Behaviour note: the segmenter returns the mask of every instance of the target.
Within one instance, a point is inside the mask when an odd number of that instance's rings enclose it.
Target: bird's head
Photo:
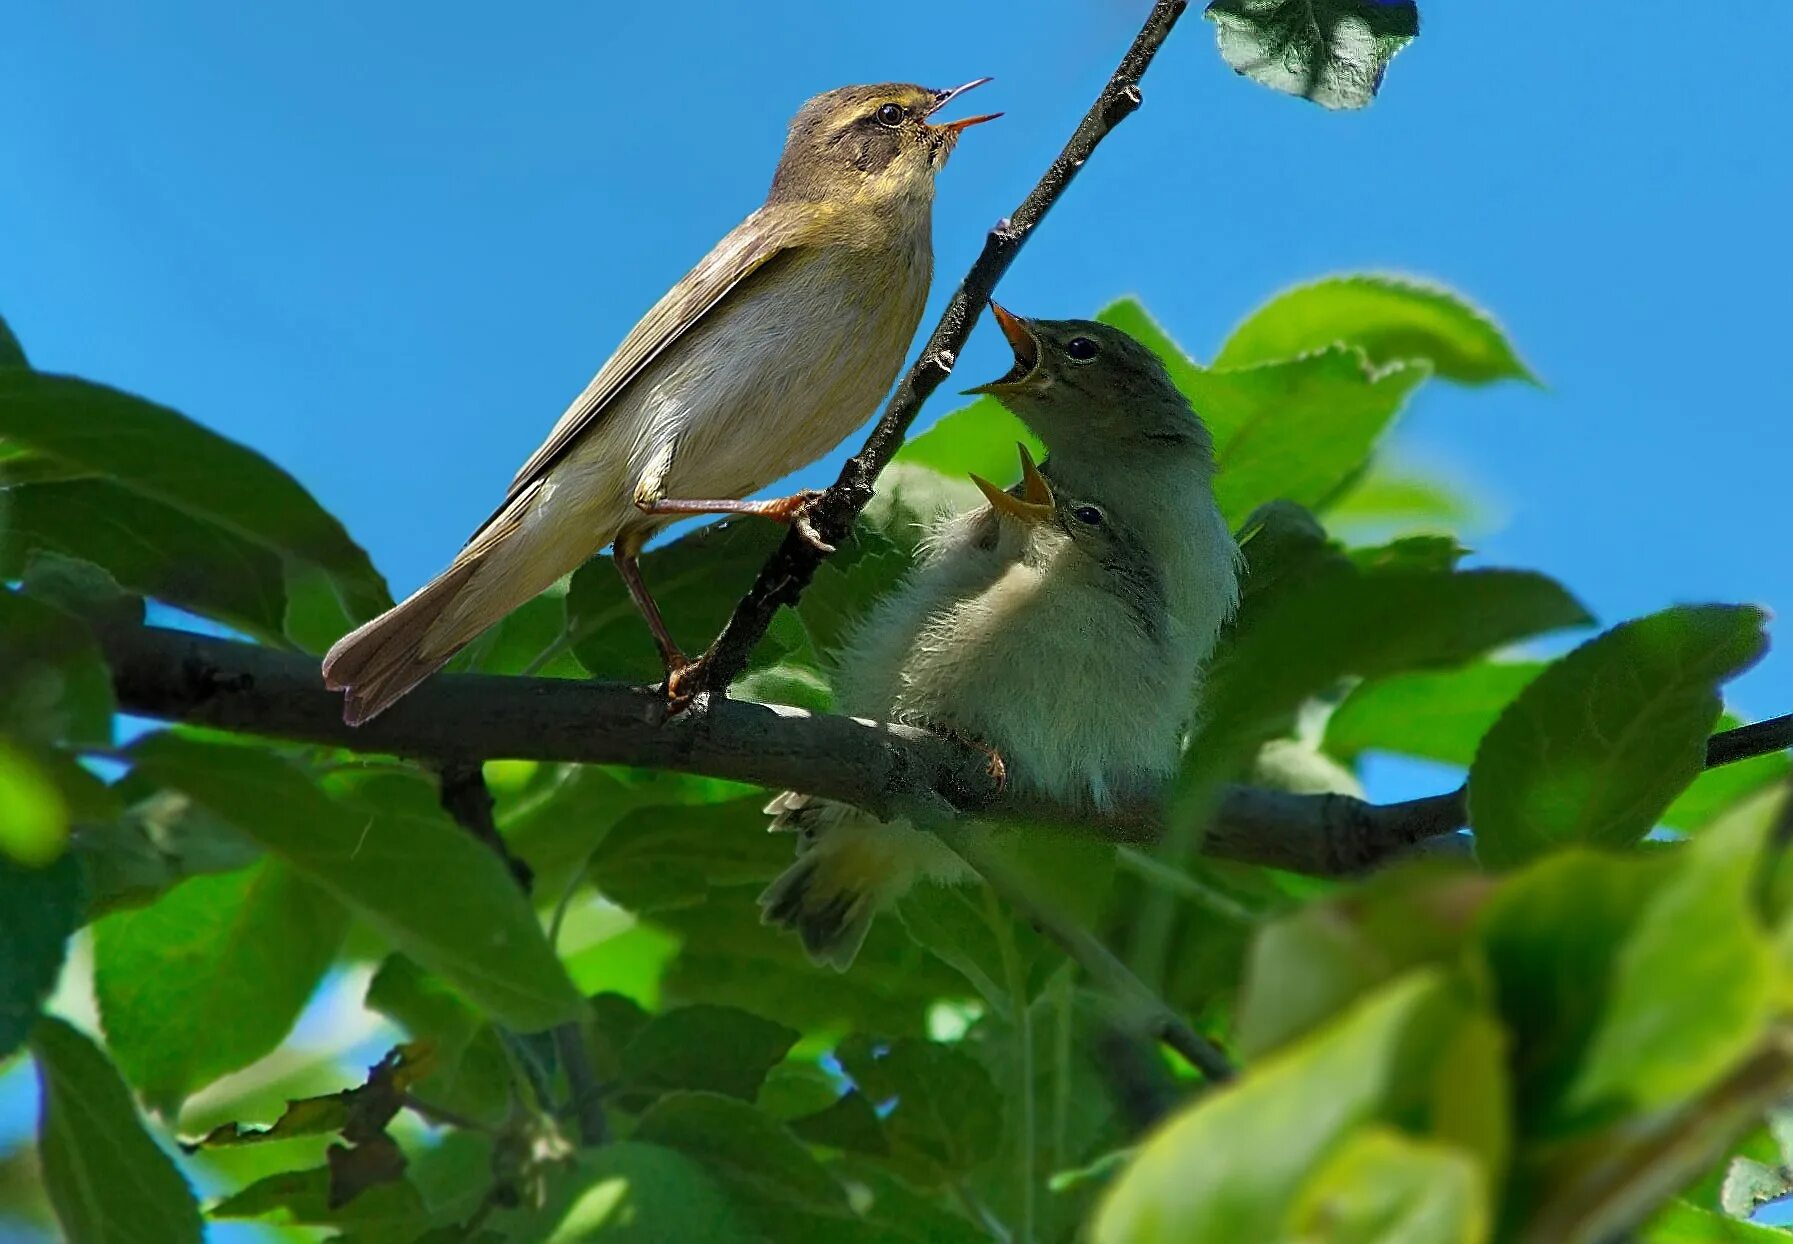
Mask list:
[[[931,200],[935,175],[943,168],[963,131],[1002,114],[988,114],[937,123],[931,119],[959,95],[991,80],[983,77],[950,89],[934,89],[899,83],[842,87],[811,98],[795,115],[771,191],[771,199],[838,203]]]

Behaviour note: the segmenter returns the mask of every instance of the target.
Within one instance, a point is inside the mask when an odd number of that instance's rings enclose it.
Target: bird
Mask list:
[[[869,416],[894,380],[924,308],[932,273],[931,219],[935,180],[965,130],[1001,113],[938,123],[930,119],[958,96],[991,80],[981,78],[946,90],[899,83],[842,87],[811,98],[795,115],[765,202],[727,235],[639,321],[517,473],[503,500],[443,572],[399,604],[338,640],[321,663],[326,687],[345,692],[343,719],[356,726],[385,710],[496,621],[556,582],[606,545],[666,664],[668,696],[677,701],[677,675],[688,665],[640,574],[637,557],[655,531],[687,514],[754,514],[793,524],[819,544],[803,513],[813,492],[754,502],[740,500],[826,454]]]
[[[985,749],[1003,780],[1035,796],[1094,811],[1156,792],[1179,766],[1183,734],[1197,706],[1199,673],[1238,602],[1240,553],[1213,494],[1216,469],[1212,437],[1155,354],[1119,329],[1088,320],[1024,320],[992,305],[1017,360],[1010,374],[971,391],[992,394],[1039,436],[1049,453],[1041,465],[1021,446],[1022,481],[1010,492],[973,476],[988,504],[938,522],[923,540],[914,569],[867,616],[833,659],[838,708],[848,714],[927,728]],[[875,918],[920,879],[949,884],[970,879],[965,865],[945,844],[901,819],[883,822],[846,805],[786,791],[767,804],[772,830],[796,833],[797,861],[759,895],[763,922],[795,931],[812,961],[846,971]]]

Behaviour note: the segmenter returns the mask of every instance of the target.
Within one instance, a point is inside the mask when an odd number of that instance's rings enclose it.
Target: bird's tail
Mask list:
[[[489,626],[572,570],[587,551],[539,523],[522,532],[522,521],[540,484],[519,495],[467,544],[448,569],[399,604],[340,639],[323,658],[322,671],[326,687],[346,692],[343,716],[348,725],[359,725],[379,714],[438,669]]]
[[[844,972],[853,962],[877,913],[894,903],[921,876],[958,880],[958,860],[931,836],[904,823],[879,823],[840,805],[788,791],[774,799],[765,810],[774,817],[770,829],[798,833],[797,861],[768,886],[758,899],[764,923],[795,931],[812,961]]]

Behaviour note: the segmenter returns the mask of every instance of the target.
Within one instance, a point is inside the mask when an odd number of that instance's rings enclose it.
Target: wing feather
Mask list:
[[[500,511],[553,467],[585,432],[595,425],[613,400],[661,354],[717,306],[747,278],[793,246],[805,229],[805,219],[782,205],[759,208],[719,242],[706,257],[638,322],[620,346],[563,414],[543,444],[529,458],[514,477]]]

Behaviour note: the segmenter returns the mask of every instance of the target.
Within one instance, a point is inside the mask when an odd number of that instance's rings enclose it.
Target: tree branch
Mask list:
[[[494,758],[642,766],[803,791],[856,806],[884,819],[907,814],[923,821],[968,814],[984,820],[1071,827],[1115,842],[1150,843],[1162,831],[1162,809],[1151,801],[1102,810],[1054,804],[1010,788],[994,791],[984,753],[924,730],[711,696],[669,720],[660,694],[614,683],[472,674],[437,675],[374,721],[355,729],[341,723],[339,697],[322,687],[310,656],[173,630],[119,622],[99,629],[121,709],[134,714],[376,754],[398,755],[436,765]],[[1348,875],[1466,825],[1463,791],[1381,806],[1343,795],[1304,795],[1237,786],[1228,788],[1203,844],[1205,855],[1319,875]],[[1793,715],[1714,735],[1708,747],[1709,766],[1783,749],[1793,732]]]
[[[860,451],[846,462],[837,481],[813,505],[811,523],[825,541],[839,546],[850,533],[855,519],[872,497],[875,480],[896,452],[925,401],[949,375],[995,287],[1029,237],[1108,133],[1141,105],[1140,79],[1187,5],[1187,0],[1158,0],[1116,70],[1063,149],[1016,210],[990,231],[978,258],[960,284],[918,358],[902,379]],[[776,550],[689,678],[693,691],[723,691],[746,669],[748,660],[780,607],[795,603],[826,556],[794,530]]]

